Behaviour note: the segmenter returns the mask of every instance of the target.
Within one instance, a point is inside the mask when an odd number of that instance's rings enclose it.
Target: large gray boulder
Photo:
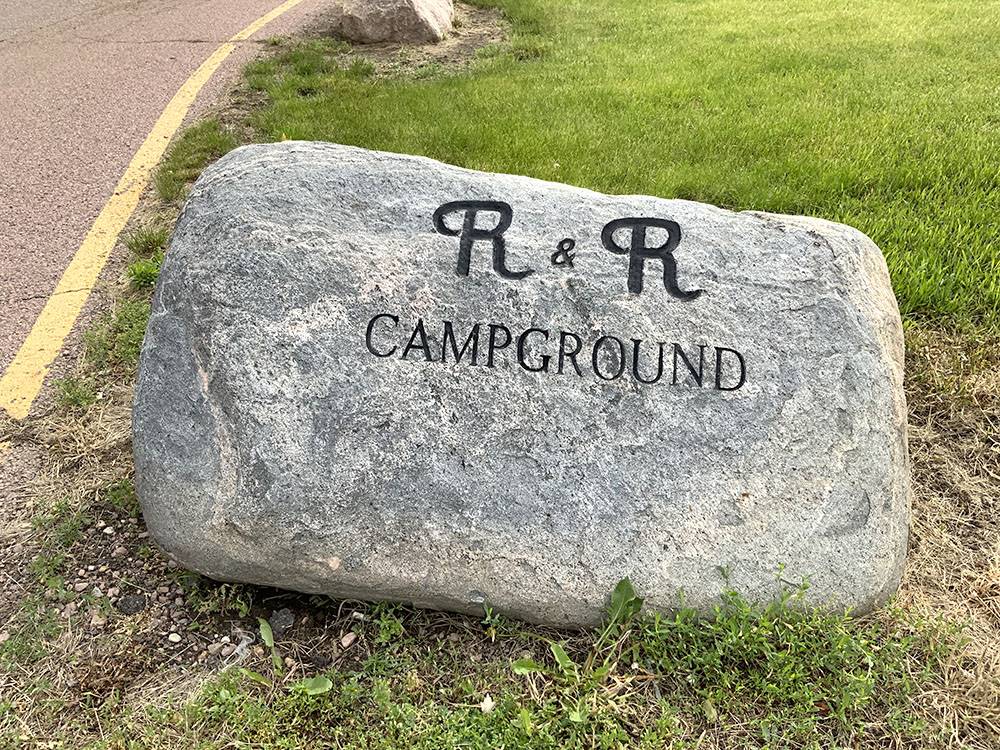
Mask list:
[[[335,33],[349,40],[362,43],[395,42],[428,43],[442,41],[453,28],[454,11],[453,0],[338,0],[334,3],[332,14]]]
[[[473,172],[421,158],[320,143],[288,142],[237,149],[207,170],[191,192],[164,263],[142,356],[133,416],[137,486],[149,531],[180,564],[220,580],[249,582],[350,598],[399,600],[446,610],[479,611],[483,603],[526,620],[572,625],[595,623],[615,582],[628,575],[653,609],[670,610],[679,600],[707,610],[728,585],[760,603],[789,583],[809,579],[808,600],[832,608],[870,609],[897,589],[907,544],[908,478],[901,325],[882,254],[860,231],[817,219],[730,211],[687,201],[605,195],[522,177]]]

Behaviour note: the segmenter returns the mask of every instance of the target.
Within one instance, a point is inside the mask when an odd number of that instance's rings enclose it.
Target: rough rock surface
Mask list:
[[[334,29],[337,34],[352,41],[363,43],[394,42],[410,42],[414,43],[437,42],[445,38],[453,27],[454,9],[453,0],[340,0],[334,6]]]
[[[319,143],[288,142],[237,149],[206,171],[192,191],[163,266],[141,361],[134,416],[137,487],[150,532],[179,562],[209,576],[353,598],[400,600],[448,610],[477,611],[484,602],[516,617],[556,624],[594,623],[616,581],[628,575],[650,607],[668,610],[679,601],[708,609],[728,584],[758,602],[773,597],[783,581],[811,580],[808,599],[832,607],[871,608],[895,591],[906,554],[909,503],[901,325],[882,254],[855,229],[816,219],[728,211],[687,201],[611,196],[522,177],[472,172],[422,158]],[[475,215],[451,201],[503,201],[512,208],[508,229],[498,204]]]

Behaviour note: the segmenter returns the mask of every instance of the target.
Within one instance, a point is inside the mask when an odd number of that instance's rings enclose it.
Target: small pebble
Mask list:
[[[112,557],[123,557],[127,555],[128,551],[126,547],[122,546],[117,546],[112,552]]]
[[[129,615],[138,613],[146,608],[146,598],[141,594],[129,594],[122,597],[115,603],[115,607],[123,613]]]
[[[281,638],[293,625],[295,620],[294,613],[288,608],[283,608],[273,612],[268,620],[275,638]]]
[[[115,534],[115,530],[112,526],[108,526],[103,529],[103,533],[110,536]]]
[[[224,648],[224,644],[217,642],[208,645],[207,650],[208,654],[214,656],[219,654]]]
[[[160,586],[156,588],[157,593],[164,594],[169,593],[170,590],[168,586]]]
[[[221,650],[221,656],[226,657],[230,655],[235,651],[235,647],[231,644],[225,644]]]
[[[175,644],[180,643],[182,639],[181,635],[175,632],[171,632],[167,637],[168,641]]]
[[[85,582],[78,582],[73,588],[75,592],[81,593],[89,587],[89,583]]]
[[[107,592],[107,597],[112,598],[117,597],[120,593],[120,589],[117,587],[110,587]]]

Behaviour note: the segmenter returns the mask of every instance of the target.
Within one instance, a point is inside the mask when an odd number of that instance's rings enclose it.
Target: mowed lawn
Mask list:
[[[1000,2],[848,0],[499,0],[515,27],[511,53],[486,49],[472,70],[390,81],[333,67],[318,44],[302,46],[278,61],[257,65],[250,80],[274,99],[256,121],[265,139],[316,139],[429,156],[472,168],[525,174],[613,193],[640,193],[705,201],[731,208],[814,215],[850,224],[869,234],[885,252],[903,315],[910,319],[998,325],[1000,313]]]

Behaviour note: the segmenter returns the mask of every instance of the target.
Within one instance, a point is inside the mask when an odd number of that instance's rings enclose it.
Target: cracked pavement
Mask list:
[[[0,0],[0,299],[0,371],[7,367],[135,152],[172,96],[204,59],[240,29],[281,4],[279,0]],[[201,93],[189,117],[198,117],[230,88],[242,66],[268,37],[290,33],[310,22],[330,4],[325,0],[308,0],[266,26],[253,39],[242,43]]]

